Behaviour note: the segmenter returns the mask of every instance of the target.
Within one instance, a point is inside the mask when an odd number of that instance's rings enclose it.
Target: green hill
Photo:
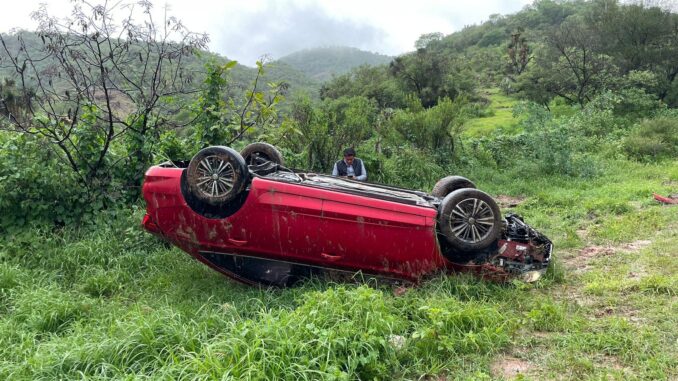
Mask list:
[[[319,90],[320,83],[295,67],[283,62],[272,62],[266,66],[264,81],[259,82],[264,86],[268,82],[276,82],[283,81],[288,83],[290,92],[303,91],[316,98]],[[206,62],[212,59],[224,63],[230,61],[229,57],[206,51],[202,51],[197,54],[186,58],[185,67],[194,73],[196,82],[201,82],[204,78],[205,71],[204,66]],[[43,46],[40,38],[36,33],[28,31],[21,31],[14,35],[2,34],[10,51],[15,52],[18,48],[17,38],[19,34],[24,40],[31,56],[39,58]],[[231,71],[231,80],[234,88],[247,88],[256,75],[258,69],[238,64]],[[0,78],[16,78],[16,71],[10,64],[4,49],[0,48]],[[37,63],[39,71],[48,67],[50,62],[42,61]],[[128,69],[132,71],[139,70],[142,66],[133,65]]]
[[[356,48],[348,47],[323,47],[303,50],[290,54],[279,59],[278,61],[285,63],[312,78],[321,82],[329,80],[334,76],[349,72],[353,68],[365,65],[372,66],[387,64],[392,60],[392,57],[376,53],[364,51]]]

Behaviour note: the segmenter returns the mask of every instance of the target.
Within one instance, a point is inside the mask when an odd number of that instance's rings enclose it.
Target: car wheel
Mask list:
[[[443,198],[454,191],[465,188],[476,188],[475,184],[466,178],[459,176],[447,176],[436,183],[431,193],[434,196],[438,197]]]
[[[454,250],[460,252],[468,252],[484,250],[493,244],[498,238],[501,233],[502,224],[500,210],[496,202],[488,194],[476,189],[465,188],[457,190],[447,195],[441,203],[438,217],[439,229]]]
[[[244,159],[238,152],[230,148],[222,146],[213,146],[202,149],[192,158],[186,171],[186,177],[189,192],[197,199],[212,206],[221,206],[235,199],[245,188],[249,175]]]
[[[269,161],[279,165],[284,165],[284,159],[282,155],[276,147],[270,144],[262,142],[256,142],[248,145],[240,152],[247,165],[255,165],[262,164],[262,161]]]

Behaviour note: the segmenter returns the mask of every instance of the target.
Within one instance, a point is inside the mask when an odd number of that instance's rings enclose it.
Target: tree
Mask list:
[[[609,83],[611,76],[615,74],[616,69],[610,57],[601,53],[601,41],[597,33],[581,19],[575,17],[568,19],[559,26],[552,29],[546,38],[548,47],[540,58],[538,65],[541,70],[537,74],[546,91],[583,107],[586,102],[590,101],[593,95],[606,88]]]
[[[371,136],[373,132],[373,126],[377,123],[378,113],[376,103],[372,100],[361,96],[351,97],[341,97],[337,99],[327,99],[315,106],[307,96],[294,98],[292,104],[289,122],[295,131],[302,136],[304,140],[290,139],[280,142],[283,147],[298,153],[304,153],[306,158],[306,167],[312,170],[323,171],[330,170],[344,148],[351,146],[357,146]]]
[[[625,5],[621,5],[616,1],[601,0],[594,2],[593,7],[588,17],[588,21],[602,39],[602,52],[615,58],[622,73],[627,74],[633,71],[651,71],[657,73],[661,80],[661,85],[658,89],[657,95],[660,99],[667,100],[672,88],[678,84],[678,15],[670,10],[662,7],[660,2],[647,2]],[[678,98],[668,101],[678,105]]]
[[[193,107],[194,140],[197,144],[199,149],[211,145],[230,145],[252,133],[267,134],[272,127],[278,127],[278,113],[276,107],[284,98],[290,85],[285,82],[270,82],[266,84],[268,88],[266,92],[260,89],[260,83],[265,73],[265,63],[263,59],[256,62],[257,72],[251,84],[251,88],[247,89],[244,94],[244,99],[238,99],[227,91],[228,82],[227,77],[228,73],[238,62],[232,61],[222,65],[214,61],[208,62],[205,66],[206,76],[197,99]]]
[[[136,4],[122,3],[95,5],[85,1],[76,1],[70,18],[58,19],[49,15],[44,5],[31,15],[39,24],[37,33],[43,45],[38,52],[27,45],[24,32],[0,38],[5,57],[1,64],[14,70],[18,88],[28,108],[25,115],[10,114],[9,118],[15,132],[43,136],[48,144],[79,177],[82,185],[91,191],[104,192],[110,180],[113,163],[108,159],[114,141],[122,140],[127,151],[123,157],[129,184],[139,186],[151,158],[150,146],[169,125],[170,116],[182,107],[171,104],[172,98],[195,92],[192,74],[183,67],[184,59],[207,45],[208,37],[189,32],[177,18],[169,17],[156,21],[152,15],[152,4],[146,0]],[[126,15],[121,22],[116,22],[116,16],[124,11]]]
[[[3,119],[11,120],[13,116],[22,117],[26,112],[28,108],[28,104],[27,100],[34,96],[34,94],[30,93],[23,97],[16,87],[15,81],[9,78],[4,78],[3,82],[0,82],[0,116],[4,117]],[[4,121],[0,121],[1,126]]]
[[[322,85],[320,92],[321,99],[337,99],[343,96],[350,97],[361,96],[375,100],[380,108],[393,107],[401,107],[404,103],[404,96],[395,79],[391,77],[386,66],[369,66],[365,65],[355,68],[349,73],[333,78],[333,80]]]
[[[389,69],[392,76],[398,80],[403,90],[407,93],[415,93],[424,107],[429,108],[437,104],[438,100],[446,97],[452,99],[456,98],[460,93],[473,91],[473,79],[468,72],[462,74],[464,67],[460,60],[455,60],[440,50],[432,48],[420,49],[413,53],[397,57],[391,62]]]
[[[508,46],[507,53],[509,60],[507,71],[511,79],[515,75],[521,75],[529,63],[533,58],[530,46],[529,46],[525,37],[523,28],[520,28],[511,34],[511,39]]]
[[[403,141],[408,142],[417,149],[428,152],[439,162],[448,162],[451,158],[455,148],[454,140],[459,137],[466,116],[468,101],[463,96],[453,100],[444,97],[436,106],[426,109],[422,108],[417,99],[413,99],[411,106],[406,110],[397,110],[389,120],[389,126],[395,130]]]
[[[421,35],[415,43],[415,47],[417,50],[421,49],[425,49],[431,45],[436,43],[442,40],[443,34],[439,32],[430,33]]]

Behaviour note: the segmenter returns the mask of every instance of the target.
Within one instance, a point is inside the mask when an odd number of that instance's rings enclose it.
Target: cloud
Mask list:
[[[274,59],[304,48],[345,45],[384,54],[397,55],[414,49],[414,43],[423,33],[438,32],[449,34],[467,25],[481,22],[494,13],[506,14],[518,11],[533,0],[476,0],[472,2],[443,0],[198,0],[152,0],[158,17],[162,17],[165,4],[169,9],[169,14],[178,16],[191,31],[208,33],[211,39],[210,50],[252,66],[261,55],[270,54]],[[13,27],[35,28],[28,14],[46,0],[23,0],[9,3],[0,13],[0,31],[6,31]],[[72,7],[71,0],[50,0],[48,4],[51,12],[66,15]],[[93,4],[104,0],[93,0]]]
[[[265,9],[255,10],[243,13],[219,26],[211,35],[213,49],[227,56],[243,60],[243,64],[252,65],[257,58],[264,54],[277,58],[301,49],[325,46],[345,45],[369,50],[382,45],[388,36],[386,31],[358,21],[333,17],[322,7],[314,5],[277,3]]]

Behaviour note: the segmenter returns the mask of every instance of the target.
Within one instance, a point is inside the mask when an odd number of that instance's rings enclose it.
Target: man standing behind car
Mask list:
[[[355,157],[355,150],[352,148],[346,148],[344,151],[344,159],[336,162],[333,169],[332,175],[335,176],[346,177],[350,179],[354,179],[360,181],[365,181],[367,178],[367,173],[362,160]]]

